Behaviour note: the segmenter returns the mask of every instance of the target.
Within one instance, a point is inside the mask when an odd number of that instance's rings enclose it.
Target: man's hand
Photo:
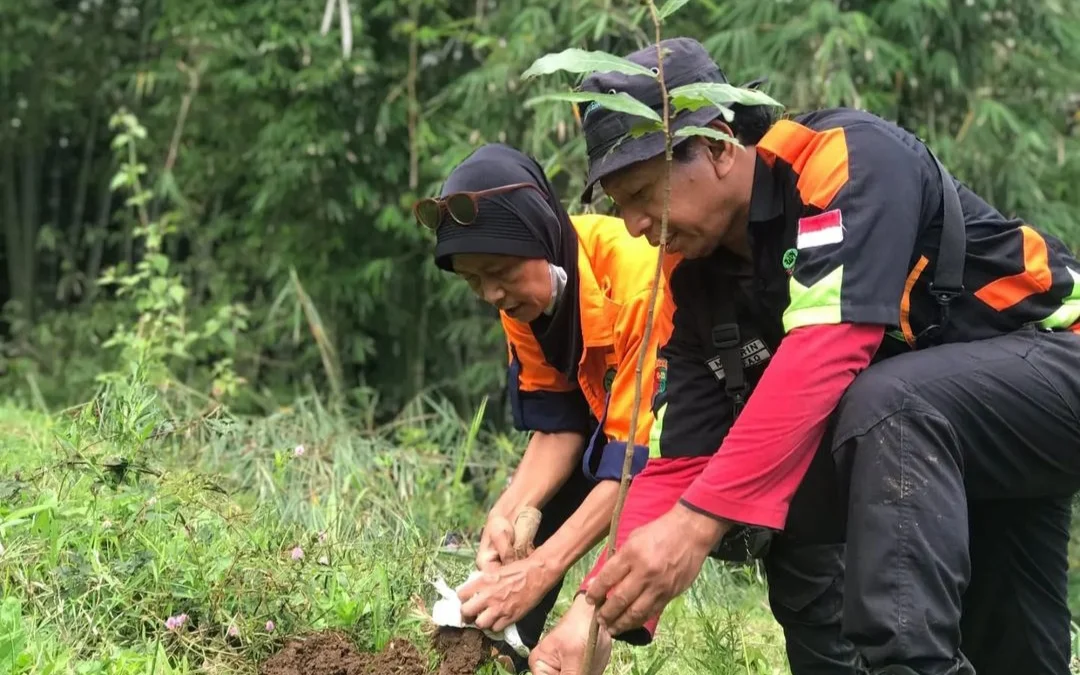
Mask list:
[[[473,621],[478,628],[500,631],[519,620],[538,603],[564,571],[555,569],[538,554],[487,572],[461,587],[457,593],[462,602],[462,617],[467,621]]]
[[[709,553],[731,526],[678,504],[653,522],[634,531],[588,586],[586,597],[590,604],[599,605],[599,622],[611,636],[643,626],[650,617],[660,614],[667,603],[687,589],[695,579]]]
[[[490,572],[496,570],[501,566],[515,561],[513,525],[510,520],[494,512],[489,513],[481,538],[481,542],[477,550],[476,565],[481,572]]]
[[[584,595],[579,595],[567,613],[551,631],[543,637],[537,646],[531,652],[529,660],[530,671],[535,675],[586,675],[581,669],[588,638],[592,608],[585,601]],[[601,675],[610,660],[612,645],[611,638],[602,630],[598,632],[596,648],[590,675]]]

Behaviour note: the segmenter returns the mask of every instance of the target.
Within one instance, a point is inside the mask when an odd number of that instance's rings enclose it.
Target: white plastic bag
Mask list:
[[[455,589],[451,589],[441,576],[432,582],[441,597],[434,605],[432,609],[432,617],[435,624],[439,626],[462,628],[468,627],[476,628],[475,624],[464,624],[461,613],[461,604]],[[493,640],[506,642],[516,652],[523,657],[528,657],[530,652],[521,639],[515,624],[512,624],[500,632],[482,630],[486,635]],[[462,585],[463,586],[483,573],[474,570]]]

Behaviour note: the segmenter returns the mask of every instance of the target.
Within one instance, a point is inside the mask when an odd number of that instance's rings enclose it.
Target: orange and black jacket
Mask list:
[[[764,378],[754,398],[704,472],[682,496],[683,504],[728,520],[772,528],[783,526],[789,502],[813,453],[818,433],[848,384],[869,362],[940,344],[981,340],[1023,329],[1077,330],[1080,319],[1080,264],[1062,242],[1017,218],[1008,218],[945,171],[917,136],[888,121],[864,111],[828,108],[777,122],[755,146],[758,155],[751,202],[749,231],[758,298],[769,321],[779,326],[782,340],[769,367],[776,375]],[[705,316],[709,302],[704,296],[697,303],[679,296],[679,308]],[[944,228],[946,203],[953,203],[951,227]],[[665,434],[677,420],[664,418]]]
[[[751,233],[758,276],[787,333],[800,326],[847,323],[888,325],[890,337],[902,351],[943,343],[984,339],[1030,326],[1051,330],[1070,329],[1080,318],[1080,265],[1063,243],[1017,218],[1007,218],[960,182],[953,181],[959,194],[965,254],[961,259],[962,291],[951,302],[942,330],[928,330],[941,323],[940,305],[930,287],[941,258],[943,183],[934,158],[916,136],[877,116],[849,109],[829,109],[778,122],[756,147],[767,169],[756,172],[751,213]]]
[[[671,304],[665,301],[666,283],[662,278],[657,298],[654,327],[647,346],[643,342],[657,252],[645,239],[630,237],[621,219],[596,214],[570,217],[578,237],[579,304],[583,346],[576,381],[572,382],[545,361],[540,346],[528,325],[499,314],[508,343],[509,363],[508,385],[515,428],[520,430],[546,432],[578,431],[588,434],[582,469],[593,480],[620,479],[625,447],[629,441],[636,368],[642,348],[646,351],[634,449],[633,473],[641,471],[648,456],[647,442],[653,417],[650,408],[655,382],[654,372],[658,345],[663,344],[671,330]]]

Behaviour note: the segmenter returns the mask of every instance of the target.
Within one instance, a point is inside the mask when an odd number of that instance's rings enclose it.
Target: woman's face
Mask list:
[[[510,318],[527,324],[539,317],[550,303],[552,290],[551,279],[547,261],[542,259],[489,254],[458,254],[453,256],[454,271],[468,282],[470,287],[479,298],[507,314]]]

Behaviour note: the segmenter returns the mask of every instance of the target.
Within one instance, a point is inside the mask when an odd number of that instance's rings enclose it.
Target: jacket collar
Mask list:
[[[782,193],[776,183],[776,177],[769,163],[758,153],[756,161],[749,214],[750,224],[770,221],[782,215],[783,209]]]
[[[614,342],[614,326],[618,316],[619,308],[607,295],[611,282],[607,279],[598,280],[589,259],[579,241],[579,258],[578,262],[580,317],[583,343],[586,348],[610,345]]]

